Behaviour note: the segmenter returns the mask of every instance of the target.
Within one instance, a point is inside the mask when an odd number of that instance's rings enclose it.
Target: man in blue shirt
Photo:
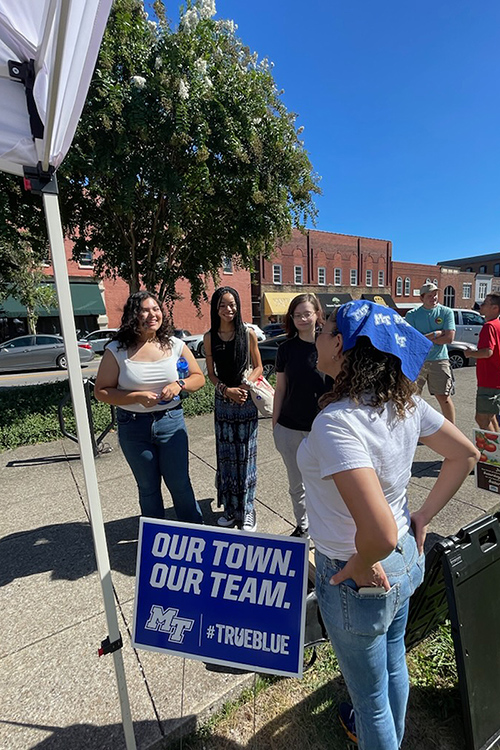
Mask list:
[[[450,422],[455,423],[455,409],[451,397],[454,392],[454,381],[449,361],[448,352],[446,344],[452,343],[455,335],[455,326],[453,310],[438,303],[438,287],[432,283],[425,283],[420,290],[420,295],[422,306],[407,313],[406,318],[408,322],[434,344],[430,351],[417,379],[417,385],[420,393],[427,382],[430,395],[436,396],[443,414]]]

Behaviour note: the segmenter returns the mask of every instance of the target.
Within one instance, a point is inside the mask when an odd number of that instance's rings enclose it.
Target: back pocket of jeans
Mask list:
[[[343,605],[344,625],[345,630],[354,634],[371,637],[385,634],[390,626],[399,608],[400,596],[400,584],[396,583],[390,590],[382,594],[371,596],[361,594],[352,588],[341,584],[341,596]]]

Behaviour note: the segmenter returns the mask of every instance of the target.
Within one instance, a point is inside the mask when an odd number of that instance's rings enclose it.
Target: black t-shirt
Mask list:
[[[331,387],[331,379],[327,378],[316,369],[317,359],[317,351],[314,343],[306,342],[297,336],[282,343],[278,349],[276,361],[276,372],[286,374],[286,390],[279,417],[277,422],[286,428],[310,432],[313,421],[319,410],[317,402],[320,396]]]

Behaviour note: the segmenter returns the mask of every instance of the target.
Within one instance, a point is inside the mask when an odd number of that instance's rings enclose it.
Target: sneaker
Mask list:
[[[242,530],[250,532],[254,532],[257,528],[256,513],[255,509],[252,509],[245,514],[243,523]]]
[[[217,521],[217,525],[222,526],[220,527],[230,528],[234,527],[236,524],[236,520],[234,517],[230,517],[223,513],[222,515],[218,517]]]
[[[357,744],[357,740],[354,709],[350,703],[344,702],[339,704],[338,711],[339,720],[344,730],[351,741],[352,742]]]
[[[290,535],[292,537],[305,538],[309,538],[309,533],[308,528],[304,529],[303,530],[300,526],[296,526],[296,527]]]

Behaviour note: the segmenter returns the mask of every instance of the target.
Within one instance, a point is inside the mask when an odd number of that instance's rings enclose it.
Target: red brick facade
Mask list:
[[[439,289],[439,303],[458,308],[472,308],[474,303],[474,294],[475,274],[461,271],[458,268],[393,261],[393,280],[391,293],[396,304],[404,309],[420,304],[419,288],[428,281],[438,284]]]

